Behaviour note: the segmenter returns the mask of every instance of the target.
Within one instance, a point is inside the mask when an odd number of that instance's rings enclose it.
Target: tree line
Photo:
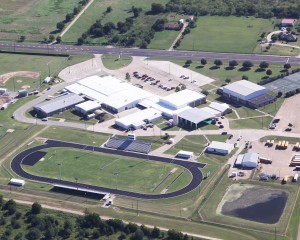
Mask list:
[[[42,206],[37,202],[33,203],[30,208],[16,205],[18,204],[12,199],[4,201],[2,196],[0,196],[0,240],[6,240],[10,239],[19,240],[45,240],[76,239],[80,240],[89,239],[99,239],[111,236],[115,239],[122,240],[128,239],[129,240],[156,240],[160,239],[167,240],[187,240],[192,239],[187,235],[173,229],[165,232],[156,227],[150,228],[143,225],[140,226],[134,223],[124,223],[122,220],[116,219],[103,220],[98,214],[86,211],[83,216],[76,216],[59,212],[50,212],[42,208]]]

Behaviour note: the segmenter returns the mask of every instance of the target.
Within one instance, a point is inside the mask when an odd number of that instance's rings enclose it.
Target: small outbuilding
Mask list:
[[[206,152],[216,154],[225,155],[230,154],[233,149],[234,149],[234,145],[232,144],[226,143],[224,142],[212,141],[208,146],[206,150]]]
[[[51,81],[51,77],[46,77],[43,82],[45,83],[49,83]]]
[[[232,112],[232,110],[229,105],[225,103],[211,102],[209,106],[209,107],[218,111],[222,114],[220,115],[224,115],[228,113]]]
[[[21,179],[18,179],[12,178],[9,183],[10,185],[19,186],[24,186],[25,185],[25,181]]]
[[[281,27],[293,27],[294,25],[297,21],[297,19],[285,18],[283,19],[282,19],[281,23]]]
[[[180,151],[176,154],[177,159],[178,158],[180,158],[189,159],[193,157],[193,152],[185,151],[182,150]]]
[[[247,154],[242,154],[237,157],[235,164],[237,167],[248,168],[256,168],[259,160],[259,154],[257,153],[245,153]]]

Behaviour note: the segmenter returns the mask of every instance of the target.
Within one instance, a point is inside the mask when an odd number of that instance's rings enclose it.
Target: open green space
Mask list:
[[[268,116],[264,116],[260,117],[260,116],[258,117],[248,118],[244,119],[232,120],[229,121],[230,127],[232,129],[268,129],[268,127],[270,123],[272,120],[272,118]]]
[[[140,32],[144,30],[150,30],[151,26],[156,20],[158,16],[156,15],[148,15],[144,13],[148,12],[151,8],[151,4],[158,2],[154,0],[141,1],[137,0],[129,0],[125,1],[121,0],[116,0],[112,1],[108,0],[103,0],[101,1],[94,1],[91,5],[82,15],[78,20],[69,30],[63,37],[63,42],[77,42],[77,39],[85,32],[99,19],[103,25],[108,22],[114,23],[115,25],[119,22],[124,22],[126,18],[132,17],[133,15],[131,8],[133,6],[137,8],[142,8],[142,11],[138,17],[133,19],[134,21],[133,26],[130,28],[138,34]],[[103,37],[98,38],[89,38],[88,41],[90,43],[105,43],[106,39]],[[105,13],[107,8],[107,7],[111,6],[112,10],[110,13]],[[166,4],[169,0],[163,0],[159,2],[162,4]],[[165,17],[160,15],[161,18]]]
[[[50,33],[55,33],[56,29],[56,24],[61,21],[65,19],[65,15],[72,12],[74,7],[78,6],[79,0],[66,0],[62,1],[56,0],[55,1],[51,0],[20,0],[16,1],[12,0],[0,0],[0,25],[1,39],[13,40],[15,41],[19,39],[21,35],[26,36],[26,39],[32,41],[41,41],[44,37],[48,37]]]
[[[23,86],[27,85],[34,89],[39,88],[41,84],[42,87],[49,84],[44,84],[42,83],[45,77],[49,76],[49,72],[52,77],[57,76],[60,71],[65,68],[71,65],[90,59],[92,55],[72,55],[71,57],[55,56],[38,55],[22,54],[14,54],[0,53],[0,63],[1,67],[0,72],[0,81],[4,74],[21,71],[29,71],[38,73],[39,77],[35,79],[26,77],[14,77],[9,79],[4,85],[0,86],[7,88],[12,91],[14,90],[17,91]]]
[[[46,150],[47,154],[44,158],[44,161],[40,161],[33,166],[22,165],[25,170],[35,175],[43,176],[77,182],[118,189],[152,194],[159,193],[170,184],[182,172],[187,171],[187,174],[182,174],[179,181],[175,181],[172,187],[173,191],[180,189],[187,185],[191,180],[191,174],[185,169],[176,165],[169,164],[139,159],[82,150],[52,148]],[[157,187],[160,183],[174,168],[178,168],[161,186]]]
[[[197,23],[197,27],[191,30],[191,33],[186,35],[177,49],[184,50],[198,50],[202,51],[225,52],[252,53],[257,45],[262,33],[272,31],[277,21],[276,19],[263,19],[252,17],[235,17],[231,16],[227,17],[213,16],[207,16],[203,17],[198,17]]]
[[[189,136],[186,136],[173,146],[164,153],[174,155],[179,151],[182,150],[186,151],[190,151],[194,153],[194,155],[198,155],[202,152],[205,147],[206,143],[207,145],[207,140],[204,136],[200,135],[199,136],[194,135]]]
[[[269,55],[274,55],[291,56],[298,56],[300,53],[300,49],[298,48],[294,48],[290,47],[280,46],[272,44],[271,48],[269,49],[267,49],[267,45],[257,45],[254,51],[254,53]]]
[[[101,58],[104,66],[108,69],[114,70],[122,68],[128,66],[132,61],[132,56],[120,55],[120,59],[118,55],[107,54],[103,55],[102,55]],[[125,79],[125,76],[124,77]]]
[[[99,146],[103,144],[110,136],[110,134],[100,133],[87,131],[76,129],[71,128],[53,127],[49,127],[39,135],[39,137],[44,138],[55,139],[65,141],[75,142],[89,145],[93,145],[93,142],[95,142],[95,146]]]
[[[180,31],[168,30],[163,30],[165,31],[157,32],[156,32],[154,37],[151,41],[151,42],[148,46],[148,48],[155,49],[169,49],[176,38],[179,35]]]

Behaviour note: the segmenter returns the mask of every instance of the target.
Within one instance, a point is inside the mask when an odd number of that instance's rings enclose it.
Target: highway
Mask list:
[[[199,186],[203,180],[203,176],[199,168],[203,168],[205,164],[196,162],[179,160],[175,159],[143,154],[131,152],[118,151],[118,150],[92,146],[74,143],[60,141],[54,140],[47,140],[46,144],[27,149],[15,156],[11,163],[11,169],[18,175],[23,178],[28,179],[34,181],[46,183],[54,185],[54,184],[63,185],[76,188],[80,188],[119,195],[121,195],[135,198],[152,199],[162,199],[174,197],[185,194],[193,190]],[[191,172],[192,176],[192,180],[188,185],[181,189],[174,192],[167,193],[163,194],[146,194],[126,191],[122,190],[90,185],[81,183],[77,183],[58,179],[54,179],[40,176],[36,176],[29,173],[23,170],[22,166],[22,161],[37,151],[52,147],[61,147],[68,148],[83,149],[86,151],[92,151],[137,158],[143,159],[149,161],[155,161],[174,164],[182,167],[186,169]]]
[[[121,54],[133,56],[153,57],[158,58],[167,58],[186,59],[199,60],[203,58],[210,60],[218,59],[225,60],[232,60],[243,61],[247,60],[257,62],[265,61],[269,63],[279,64],[283,64],[287,62],[291,64],[300,64],[300,58],[295,57],[283,56],[269,55],[251,54],[229,53],[202,52],[200,51],[176,51],[146,49],[130,48],[116,48],[112,47],[92,46],[65,45],[57,44],[49,45],[45,44],[33,43],[5,42],[0,42],[0,49],[8,51],[26,51],[31,52],[56,53],[65,53],[70,54],[74,53],[81,54]]]

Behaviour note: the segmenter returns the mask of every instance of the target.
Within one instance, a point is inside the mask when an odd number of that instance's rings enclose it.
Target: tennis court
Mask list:
[[[265,87],[270,91],[275,93],[282,92],[284,96],[285,94],[286,93],[290,91],[295,90],[298,88],[300,88],[300,72],[298,72],[285,77],[274,81],[263,86]]]

